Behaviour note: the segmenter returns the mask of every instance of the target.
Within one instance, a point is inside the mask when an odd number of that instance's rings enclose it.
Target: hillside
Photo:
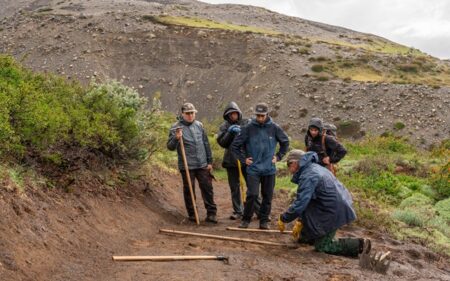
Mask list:
[[[390,132],[405,136],[417,143],[426,146],[448,138],[450,117],[448,113],[450,101],[450,67],[449,63],[379,37],[346,29],[277,14],[261,8],[233,5],[210,5],[194,1],[6,1],[0,28],[0,53],[11,54],[36,71],[55,72],[67,77],[87,82],[93,79],[115,78],[136,89],[145,96],[160,95],[164,110],[176,112],[183,101],[189,100],[200,106],[200,116],[213,120],[219,118],[223,107],[230,100],[236,100],[249,116],[256,101],[267,101],[273,109],[272,115],[293,137],[301,137],[308,120],[313,116],[320,116],[336,124],[352,137]]]

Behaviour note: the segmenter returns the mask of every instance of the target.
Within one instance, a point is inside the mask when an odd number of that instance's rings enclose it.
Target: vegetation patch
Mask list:
[[[268,29],[260,28],[256,27],[226,23],[217,22],[212,20],[200,18],[185,17],[171,16],[151,16],[147,15],[142,17],[144,18],[142,19],[151,21],[155,23],[171,26],[171,25],[178,26],[185,26],[195,28],[217,29],[233,31],[254,33],[272,35],[277,35],[281,33]]]

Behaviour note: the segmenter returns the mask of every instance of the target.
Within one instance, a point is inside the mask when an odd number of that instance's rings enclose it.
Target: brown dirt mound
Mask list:
[[[225,231],[226,226],[236,226],[238,222],[227,220],[231,212],[228,186],[221,182],[215,184],[215,196],[218,206],[219,225],[209,225],[203,222],[198,226],[186,221],[181,192],[179,175],[164,175],[163,184],[150,187],[138,182],[124,190],[102,189],[96,192],[88,188],[83,189],[77,188],[71,193],[65,193],[59,190],[32,190],[19,194],[0,189],[0,280],[325,280],[449,280],[448,261],[418,245],[399,242],[379,233],[370,232],[354,227],[347,227],[338,234],[349,236],[368,236],[372,238],[376,249],[392,251],[394,260],[387,276],[361,270],[356,259],[337,257],[315,252],[311,246],[302,246],[295,250],[278,247],[248,244],[189,237],[169,236],[158,234],[159,228],[164,228],[283,242],[290,242],[290,235],[268,234],[251,234]],[[169,262],[135,262],[121,263],[112,261],[112,255],[215,255],[219,254],[230,255],[230,265],[215,261]],[[275,216],[282,211],[287,204],[287,194],[278,191],[274,200],[272,229],[275,229]],[[206,215],[200,198],[198,203],[201,219]],[[251,226],[256,227],[258,222],[253,222]]]

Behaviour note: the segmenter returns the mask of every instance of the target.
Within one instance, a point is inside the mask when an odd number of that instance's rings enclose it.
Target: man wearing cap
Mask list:
[[[195,120],[197,111],[192,103],[185,103],[181,109],[181,117],[179,121],[172,125],[169,135],[167,146],[168,150],[177,150],[178,154],[178,166],[182,176],[184,200],[190,221],[195,221],[195,213],[187,179],[181,152],[179,139],[183,138],[184,147],[194,193],[195,195],[195,184],[194,179],[197,179],[201,192],[205,208],[207,212],[206,222],[217,223],[216,214],[217,210],[213,195],[213,190],[211,173],[212,169],[212,155],[209,142],[205,131],[201,122]]]
[[[285,224],[298,219],[292,232],[301,243],[305,243],[314,244],[316,251],[337,255],[357,257],[363,250],[370,251],[370,240],[366,240],[361,238],[343,238],[335,239],[334,237],[338,228],[355,220],[356,216],[352,206],[352,200],[351,195],[348,191],[334,176],[329,170],[318,164],[319,159],[317,153],[313,152],[304,152],[300,150],[292,150],[287,157],[287,163],[289,171],[293,176],[291,181],[298,185],[297,195],[295,200],[284,213],[279,216],[278,225],[280,231],[285,231]]]
[[[246,182],[246,168],[244,163],[240,164],[241,170],[239,172],[238,161],[231,152],[229,148],[235,137],[241,132],[241,128],[249,123],[250,119],[243,119],[241,110],[235,102],[230,102],[225,109],[223,115],[224,122],[220,127],[217,136],[217,141],[219,145],[225,149],[223,158],[222,165],[227,171],[228,181],[231,193],[233,212],[230,216],[231,220],[241,219],[243,212],[243,207],[240,180],[240,172]],[[255,204],[255,212],[259,215],[260,199],[258,198]]]
[[[269,215],[270,217],[272,198],[275,184],[276,162],[281,160],[286,153],[289,147],[289,140],[287,134],[282,130],[280,126],[273,122],[270,116],[268,116],[268,106],[264,103],[258,103],[255,108],[255,116],[246,127],[241,128],[241,132],[234,140],[231,146],[231,151],[241,162],[246,164],[247,180],[247,190],[245,206],[240,228],[248,228],[252,216],[254,212],[254,206],[259,194],[259,187],[261,184],[261,190],[262,200],[260,208],[260,229],[268,229]],[[276,153],[277,142],[280,146],[278,153]]]

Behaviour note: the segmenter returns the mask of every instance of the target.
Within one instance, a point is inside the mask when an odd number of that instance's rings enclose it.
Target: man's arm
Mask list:
[[[228,127],[226,123],[225,123],[220,127],[219,132],[217,137],[217,141],[219,145],[223,148],[229,148],[229,147],[233,141],[234,137],[234,134],[230,132],[228,132]]]
[[[230,146],[230,150],[234,157],[238,159],[242,162],[240,163],[245,163],[246,156],[245,153],[245,144],[247,140],[248,136],[248,131],[247,126],[243,127],[240,134],[234,138],[233,142]]]
[[[297,194],[295,201],[291,204],[286,212],[282,214],[281,219],[284,223],[288,223],[302,216],[303,213],[307,207],[317,186],[319,182],[320,176],[316,175],[317,176],[313,176],[302,183],[302,185],[298,187]]]
[[[167,143],[167,148],[172,151],[176,149],[178,147],[179,141],[176,137],[176,130],[173,129],[177,126],[173,125],[169,132],[169,135]]]
[[[346,155],[347,151],[342,144],[337,141],[334,137],[330,136],[326,136],[326,148],[331,151],[331,155],[327,155],[330,157],[330,162],[332,163],[336,163],[338,162]]]
[[[278,153],[276,154],[277,158],[277,161],[281,161],[281,160],[285,155],[287,152],[289,148],[289,139],[287,135],[282,128],[277,125],[276,132],[276,138],[280,145],[280,147]]]
[[[208,164],[212,164],[213,163],[213,159],[211,150],[207,134],[203,127],[202,126],[203,138],[203,142],[205,146],[206,155]]]

